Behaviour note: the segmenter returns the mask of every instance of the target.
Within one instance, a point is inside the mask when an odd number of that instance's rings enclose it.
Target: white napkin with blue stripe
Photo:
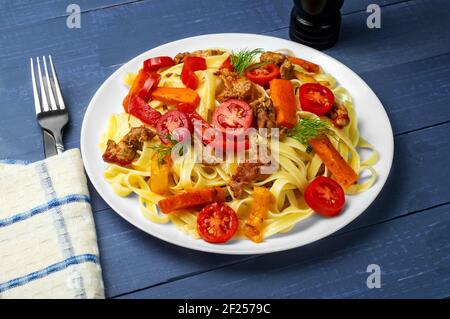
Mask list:
[[[15,163],[0,164],[0,298],[104,298],[104,292],[95,227],[90,205],[86,179],[79,150],[74,149],[39,162],[27,165]]]

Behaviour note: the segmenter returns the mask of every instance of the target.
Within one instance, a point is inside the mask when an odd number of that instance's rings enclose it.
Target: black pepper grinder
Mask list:
[[[291,13],[290,30],[290,38],[294,41],[301,43],[320,50],[324,50],[330,48],[337,42],[341,23],[341,19],[340,8],[342,7],[344,0],[294,0],[294,6]]]

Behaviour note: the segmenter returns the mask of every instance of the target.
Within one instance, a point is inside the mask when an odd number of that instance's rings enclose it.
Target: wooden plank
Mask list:
[[[450,108],[448,107],[450,100],[450,87],[448,84],[450,80],[450,54],[446,54],[431,58],[415,61],[362,73],[361,76],[375,92],[381,100],[387,112],[393,127],[394,134],[402,134],[419,128],[430,126],[450,120]]]
[[[390,222],[375,225],[356,231],[328,238],[299,249],[260,257],[222,269],[215,270],[143,290],[123,296],[123,298],[237,298],[241,297],[250,298],[443,298],[450,295],[450,243],[448,235],[450,231],[450,204]],[[366,268],[371,264],[379,265],[381,269],[381,288],[368,289],[366,282],[369,275]]]
[[[0,36],[0,49],[2,45],[8,50],[0,50],[0,65],[10,65],[14,58],[19,59],[28,52],[32,52],[39,48],[50,48],[63,51],[72,51],[74,47],[85,47],[88,42],[91,48],[94,43],[98,46],[98,51],[103,65],[107,66],[122,63],[138,53],[160,44],[184,37],[206,33],[219,32],[246,32],[263,33],[273,30],[277,30],[288,25],[292,3],[285,1],[277,2],[268,0],[260,1],[222,1],[213,6],[209,0],[199,0],[195,6],[189,1],[180,2],[175,0],[167,1],[148,1],[140,2],[129,5],[112,7],[105,10],[95,10],[82,15],[82,29],[70,30],[65,27],[65,17],[61,17],[43,21],[35,24],[15,26]],[[26,7],[21,10],[45,14],[52,6],[37,7],[36,3],[30,8]],[[4,10],[6,14],[16,16],[15,10]],[[163,37],[153,30],[164,30]],[[392,0],[386,0],[381,3],[396,3]],[[227,12],[227,17],[223,20],[223,12]],[[253,16],[249,25],[248,16]],[[365,8],[353,6],[349,9]],[[152,19],[155,15],[162,19]],[[134,23],[121,23],[128,20]],[[50,38],[53,44],[47,42]]]
[[[450,29],[450,10],[448,10],[448,1],[444,0],[429,1],[419,0],[415,1],[404,2],[384,7],[381,11],[381,29],[369,29],[366,25],[366,20],[370,13],[362,12],[343,16],[340,38],[336,46],[326,51],[326,53],[336,58],[357,72],[361,73],[390,66],[423,59],[433,56],[448,53],[450,46],[450,37],[442,36],[442,30]],[[268,35],[289,39],[288,28],[267,32]],[[433,23],[438,16],[439,23]]]
[[[102,65],[106,66],[123,63],[133,57],[136,52],[142,52],[152,47],[175,40],[186,37],[210,33],[235,32],[258,33],[279,28],[285,26],[288,21],[292,3],[288,1],[274,1],[270,0],[252,1],[241,0],[237,1],[216,1],[213,6],[209,0],[198,0],[195,5],[188,1],[167,0],[163,2],[151,3],[144,2],[128,8],[127,17],[133,24],[123,24],[115,23],[124,18],[124,13],[121,9],[110,12],[99,12],[101,19],[110,25],[110,30],[99,41],[99,53]],[[159,19],[153,19],[156,15]],[[165,30],[157,32],[153,30]],[[119,37],[121,41],[115,41]],[[251,16],[251,23],[248,22]],[[172,9],[176,7],[176,12]],[[133,33],[133,37],[128,36]]]
[[[82,13],[103,8],[105,8],[122,4],[129,4],[138,0],[130,0],[126,1],[122,0],[82,0],[72,1],[68,0],[60,1],[51,0],[29,1],[7,1],[5,0],[0,3],[0,30],[15,27],[19,25],[32,24],[45,20],[66,16],[68,17],[67,8],[70,4],[75,3],[79,5]]]
[[[343,5],[341,9],[341,15],[347,15],[355,13],[361,11],[366,11],[367,7],[372,4],[376,4],[382,7],[393,5],[403,2],[413,1],[415,0],[380,0],[376,1],[370,0],[361,0],[357,1],[344,1]]]
[[[99,236],[100,249],[103,267],[108,270],[104,275],[108,296],[114,296],[138,289],[167,282],[188,274],[209,271],[214,268],[246,259],[248,257],[227,257],[189,251],[166,243],[147,235],[125,222],[110,209],[94,214]],[[339,234],[344,234],[353,230],[367,228],[367,226],[398,218],[412,212],[422,210],[432,206],[450,202],[450,181],[446,178],[435,178],[439,176],[450,176],[450,168],[444,159],[450,157],[450,123],[429,129],[400,136],[395,139],[396,151],[392,173],[385,187],[379,197],[362,216],[339,232]]]
[[[232,32],[257,33],[265,33],[269,30],[278,30],[289,25],[290,13],[292,4],[287,1],[238,1],[228,2],[221,1],[213,7],[203,2],[207,0],[199,1],[197,6],[193,6],[188,2],[174,3],[170,0],[163,5],[147,7],[147,3],[141,3],[139,12],[130,12],[130,17],[134,23],[130,25],[122,25],[114,24],[110,33],[101,38],[100,47],[102,65],[108,66],[122,63],[134,56],[131,52],[144,52],[149,46],[149,41],[154,46],[178,39],[186,37],[209,33]],[[164,37],[159,37],[153,43],[154,35],[148,34],[147,30],[153,30],[159,27],[164,30]],[[113,15],[103,12],[105,20],[111,19],[118,20],[122,13],[116,9]],[[167,14],[167,7],[178,6],[177,10],[184,13],[182,18],[175,14]],[[163,17],[163,21],[148,19],[147,10],[151,10],[155,15]],[[359,5],[348,8],[352,10],[362,9],[367,6]],[[137,37],[144,38],[146,41],[138,41],[133,37],[128,37],[129,34],[133,34]],[[119,43],[110,38],[118,36],[124,40]],[[132,49],[128,52],[123,52],[124,47]],[[248,17],[252,16],[252,23],[248,23]],[[384,4],[395,3],[394,1],[385,1]],[[227,12],[226,19],[223,19],[223,12]],[[146,30],[144,35],[140,34],[142,30]],[[239,11],[234,10],[238,7]]]
[[[29,24],[44,20],[58,18],[69,14],[66,12],[67,6],[75,1],[66,0],[62,1],[50,0],[45,0],[41,1],[4,1],[0,2],[0,29],[13,27],[18,25]],[[104,9],[121,5],[129,5],[136,2],[141,2],[144,0],[79,0],[75,2],[80,6],[82,14],[94,10]],[[365,8],[374,1],[368,0],[361,1],[345,1],[341,11],[342,14],[347,14],[366,9]],[[393,4],[403,0],[383,0],[376,2],[381,6]],[[281,2],[287,14],[292,6],[292,4],[287,2]],[[238,8],[241,3],[235,2]]]
[[[63,0],[65,1],[47,0],[42,1],[4,1],[0,2],[0,30],[26,24],[33,24],[40,21],[67,16],[66,8],[75,1]],[[79,0],[75,2],[80,6],[82,14],[94,10],[105,9],[122,5],[129,5],[138,2],[143,2],[144,0]],[[374,1],[370,0],[365,0],[361,1],[345,1],[341,11],[342,14],[348,14],[363,10]],[[286,1],[279,1],[285,13],[285,16],[288,17],[292,4]],[[380,6],[391,5],[403,0],[381,0],[377,2]],[[240,1],[233,1],[238,9],[244,0]],[[274,27],[277,28],[288,25],[288,18],[283,25]],[[148,2],[153,0],[146,0]]]

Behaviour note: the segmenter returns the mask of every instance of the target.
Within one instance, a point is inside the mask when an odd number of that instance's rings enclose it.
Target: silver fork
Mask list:
[[[57,76],[50,54],[48,57],[52,76],[50,78],[47,64],[47,60],[45,56],[42,57],[43,65],[43,73],[42,71],[39,57],[36,58],[37,65],[38,83],[36,80],[33,58],[30,58],[32,81],[36,115],[38,121],[43,130],[51,134],[55,140],[57,153],[59,154],[63,153],[64,149],[62,135],[63,137],[63,128],[68,123],[69,117],[61,92]]]

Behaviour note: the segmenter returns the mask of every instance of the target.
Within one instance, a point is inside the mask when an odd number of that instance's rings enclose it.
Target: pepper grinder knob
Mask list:
[[[294,6],[291,13],[290,28],[289,33],[292,40],[320,50],[324,50],[334,46],[338,39],[341,22],[340,8],[342,7],[344,0],[294,0]]]

